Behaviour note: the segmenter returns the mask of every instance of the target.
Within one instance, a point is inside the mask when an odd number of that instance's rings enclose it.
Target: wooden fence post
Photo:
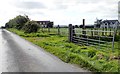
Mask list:
[[[111,27],[110,29],[110,35],[108,36],[112,36],[111,31]]]
[[[69,24],[69,28],[67,29],[69,29],[69,33],[68,38],[69,38],[69,42],[72,42],[73,33],[73,29],[72,24]]]
[[[42,32],[44,32],[43,29],[43,24],[42,27]]]
[[[104,32],[102,32],[102,36],[104,36]],[[104,28],[101,30],[104,31]]]
[[[50,27],[48,25],[48,32],[50,32]]]
[[[58,35],[60,35],[60,26],[58,25],[57,29],[58,27]]]
[[[107,32],[105,32],[105,36],[107,36]],[[105,31],[107,31],[107,28],[105,28]]]
[[[98,28],[95,28],[94,31],[94,35],[96,35],[97,37],[98,33]]]
[[[82,32],[83,36],[86,36],[85,25],[85,19],[83,19],[83,28],[82,26],[83,31]]]
[[[93,29],[91,27],[91,37],[93,37]]]
[[[75,26],[72,26],[73,31],[72,29],[73,33],[72,31],[74,37],[75,35],[76,37],[75,32]]]
[[[120,27],[119,25],[117,29],[118,30],[118,34],[120,37]]]

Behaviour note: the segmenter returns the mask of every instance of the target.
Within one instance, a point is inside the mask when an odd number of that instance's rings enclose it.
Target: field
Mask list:
[[[108,48],[104,49],[100,49],[98,50],[95,48],[91,46],[79,46],[73,43],[68,42],[68,30],[65,28],[60,29],[60,31],[61,31],[59,35],[58,34],[57,29],[53,28],[55,29],[51,29],[49,33],[47,29],[46,30],[45,28],[43,33],[41,29],[36,33],[25,34],[23,31],[21,31],[14,29],[7,29],[10,31],[15,33],[29,41],[43,48],[47,51],[53,54],[59,58],[63,61],[67,63],[76,64],[79,66],[92,71],[101,72],[118,72],[118,70],[120,70],[119,62],[120,58],[119,54],[120,50],[118,49],[119,43],[120,42],[115,42],[115,48],[117,48],[112,51],[112,50]]]
[[[40,29],[39,32],[42,32],[47,33],[45,32],[50,33],[58,34],[64,36],[68,36],[68,28],[59,28],[59,32],[58,33],[58,28],[50,28],[50,30],[47,29],[49,28],[43,28],[45,29]]]

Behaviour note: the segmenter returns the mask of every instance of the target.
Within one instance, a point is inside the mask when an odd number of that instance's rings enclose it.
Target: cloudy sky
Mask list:
[[[18,15],[24,15],[24,14],[28,15],[31,20],[49,20],[54,21],[54,24],[67,25],[71,23],[74,24],[82,24],[82,20],[83,18],[86,19],[86,24],[93,24],[96,19],[96,18],[101,19],[118,19],[118,1],[120,0],[2,0],[0,3],[0,25],[3,25],[8,21]]]

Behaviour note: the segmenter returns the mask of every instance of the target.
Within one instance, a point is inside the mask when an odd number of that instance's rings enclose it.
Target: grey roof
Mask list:
[[[118,20],[105,20],[103,21],[102,22],[102,23],[106,23],[111,24],[111,23],[115,24],[116,22],[120,23],[119,22]]]
[[[51,21],[35,21],[39,23],[40,22],[45,22],[49,23]]]

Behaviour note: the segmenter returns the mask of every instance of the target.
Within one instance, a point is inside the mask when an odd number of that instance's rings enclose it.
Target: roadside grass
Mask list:
[[[120,59],[118,59],[120,56],[117,55],[119,55],[119,51],[120,51],[118,48],[119,45],[118,42],[115,42],[115,45],[116,49],[112,50],[108,48],[106,49],[99,49],[99,50],[91,46],[79,46],[73,43],[69,43],[68,40],[68,38],[64,36],[58,35],[54,33],[43,32],[45,33],[38,31],[40,32],[34,33],[26,34],[22,31],[21,31],[14,29],[8,29],[8,30],[17,34],[29,41],[43,48],[47,51],[53,54],[59,58],[63,61],[67,63],[76,64],[79,66],[92,71],[101,72],[118,72],[118,68],[120,71],[119,61]]]

